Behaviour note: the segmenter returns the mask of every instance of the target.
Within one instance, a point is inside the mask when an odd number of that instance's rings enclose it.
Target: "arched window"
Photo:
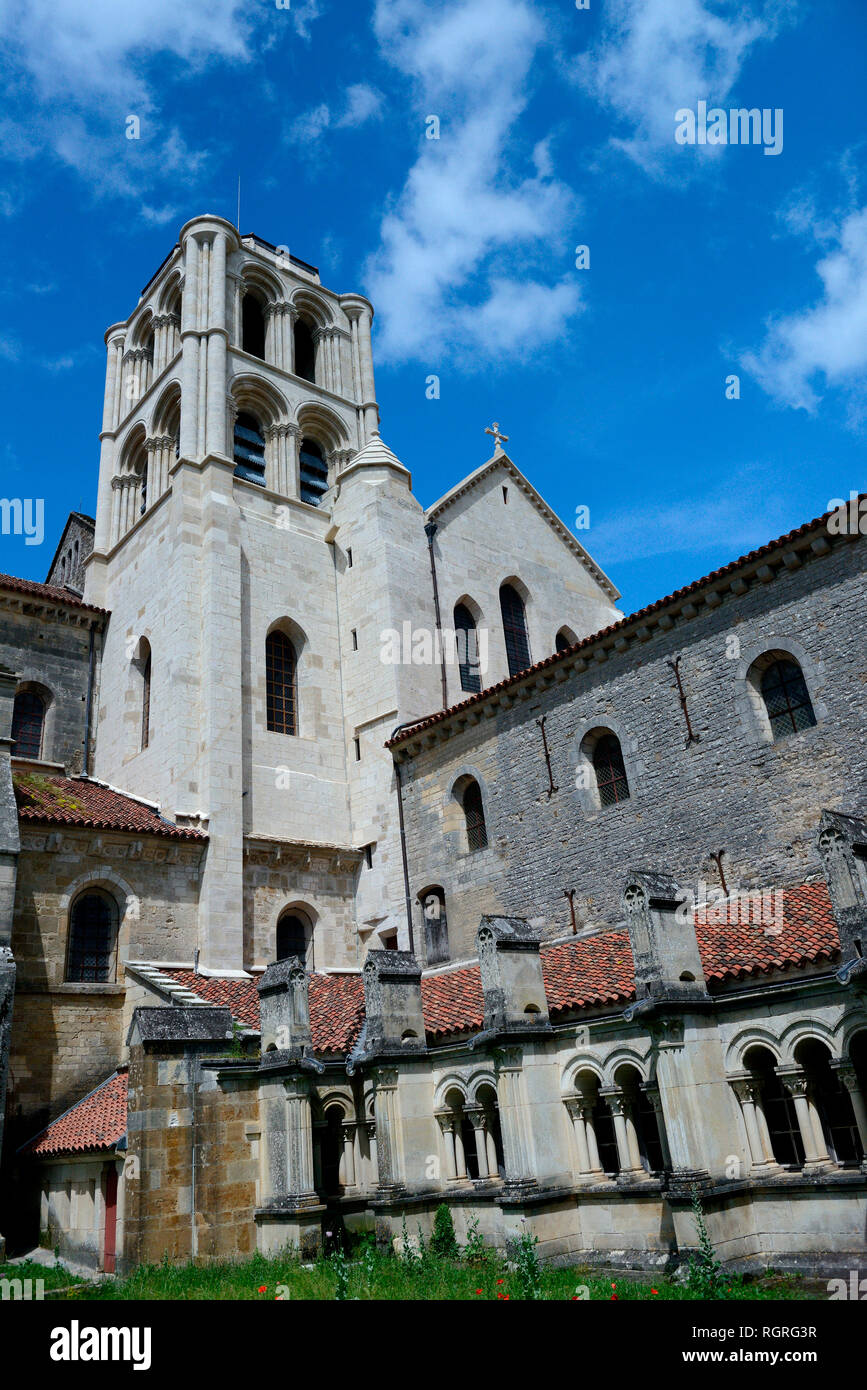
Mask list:
[[[256,296],[248,292],[244,296],[242,302],[242,350],[263,360],[265,359],[265,322],[262,304]]]
[[[315,344],[310,326],[304,320],[298,319],[293,328],[294,347],[295,375],[307,381],[315,383]]]
[[[851,1095],[838,1071],[831,1068],[829,1048],[817,1039],[807,1039],[795,1049],[795,1056],[806,1078],[809,1101],[816,1115],[830,1157],[840,1164],[855,1164],[860,1161],[862,1150]]]
[[[257,420],[250,413],[240,412],[235,419],[233,453],[235,465],[234,474],[238,477],[261,485],[265,484],[265,440]]]
[[[269,634],[266,640],[266,686],[267,730],[292,735],[296,735],[296,675],[297,661],[295,649],[290,640],[278,629]]]
[[[328,467],[319,443],[306,437],[302,439],[300,450],[300,496],[303,501],[318,506],[328,487]]]
[[[25,690],[16,694],[13,707],[12,734],[12,755],[24,758],[40,759],[41,755],[45,715],[45,702],[39,694],[33,691]]]
[[[458,649],[458,658],[461,690],[476,693],[481,691],[481,679],[479,669],[479,657],[476,622],[468,607],[462,603],[458,603],[454,609],[453,619]]]
[[[528,668],[531,662],[524,601],[513,585],[503,584],[500,590],[500,601],[507,657],[510,676],[514,676]]]
[[[476,781],[470,780],[464,790],[462,802],[465,819],[468,851],[472,852],[483,849],[488,846],[488,841],[483,802],[480,787]]]
[[[151,652],[148,645],[142,668],[142,707],[141,730],[141,748],[145,750],[149,746],[150,724],[151,667]]]
[[[576,643],[577,639],[570,629],[563,627],[557,632],[555,640],[555,649],[558,654],[567,650]]]
[[[423,912],[426,964],[432,965],[449,959],[448,927],[444,891],[440,886],[432,886],[419,893],[419,900]]]
[[[71,909],[70,920],[66,979],[71,982],[105,983],[114,980],[118,917],[117,905],[109,895],[97,890],[88,890],[77,897]]]
[[[789,657],[773,662],[763,673],[761,679],[761,692],[767,711],[774,740],[815,725],[816,719],[804,676],[800,666]]]
[[[630,793],[620,743],[614,734],[607,734],[599,738],[593,750],[593,763],[601,805],[605,807],[629,799]]]
[[[312,943],[312,929],[309,923],[297,913],[290,910],[282,915],[277,923],[276,936],[276,959],[281,960],[293,957],[300,957],[306,964],[308,952],[308,944]]]

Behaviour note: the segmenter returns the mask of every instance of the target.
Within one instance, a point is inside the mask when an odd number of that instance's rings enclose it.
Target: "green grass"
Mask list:
[[[258,1255],[243,1263],[232,1263],[143,1266],[125,1279],[106,1280],[72,1296],[84,1300],[274,1300],[283,1285],[283,1299],[333,1301],[341,1279],[337,1260],[321,1259],[305,1267],[297,1257],[289,1255],[268,1259]],[[408,1262],[393,1255],[380,1253],[368,1245],[355,1253],[348,1266],[347,1297],[356,1301],[520,1301],[521,1287],[518,1272],[490,1253],[478,1265],[430,1256]],[[540,1279],[541,1297],[546,1300],[572,1300],[581,1286],[588,1288],[590,1300],[650,1301],[701,1300],[701,1294],[662,1278],[647,1281],[596,1275],[581,1267],[560,1268],[542,1267]],[[748,1283],[734,1277],[723,1286],[725,1298],[775,1300],[807,1297],[796,1280],[774,1276]]]
[[[45,1290],[64,1288],[81,1281],[79,1276],[74,1275],[61,1264],[50,1267],[28,1260],[21,1263],[0,1265],[0,1278],[27,1280],[42,1280]]]

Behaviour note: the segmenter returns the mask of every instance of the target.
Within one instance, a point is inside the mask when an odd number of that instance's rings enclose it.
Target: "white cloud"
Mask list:
[[[514,128],[527,103],[533,67],[546,39],[542,18],[527,0],[457,0],[445,5],[416,0],[377,0],[374,24],[383,57],[411,81],[421,148],[399,196],[383,217],[380,248],[367,265],[367,279],[379,318],[378,356],[383,360],[431,359],[446,349],[469,367],[524,349],[529,331],[536,347],[560,331],[580,303],[578,285],[563,279],[565,232],[577,204],[571,190],[551,177],[551,151],[543,141],[536,146],[534,173],[523,179],[517,171],[521,152]],[[552,271],[542,280],[533,279],[533,260],[547,255]],[[425,139],[426,120],[435,115],[440,121],[440,139]]]
[[[0,133],[5,158],[25,163],[50,153],[83,176],[94,191],[138,198],[167,175],[195,172],[204,157],[187,151],[177,130],[162,127],[152,84],[156,61],[177,60],[170,71],[195,72],[217,62],[247,63],[252,56],[253,9],[246,0],[79,0],[0,0],[0,21],[4,30],[4,53],[0,70],[8,90],[14,93],[17,110],[29,112],[14,123],[6,120]],[[141,123],[141,140],[126,140],[126,116],[135,114]]]
[[[725,487],[700,497],[683,498],[672,504],[656,504],[617,512],[611,519],[592,524],[585,540],[600,563],[610,565],[674,554],[698,554],[721,548],[732,559],[767,542],[768,536],[783,533],[791,523],[784,496],[779,487],[770,487],[756,469],[745,469],[728,480]]]
[[[831,233],[827,220],[817,218],[813,229],[816,240],[824,245],[833,234],[833,247],[817,261],[816,272],[823,285],[822,297],[810,307],[769,321],[765,338],[758,350],[744,353],[740,362],[778,403],[814,412],[819,404],[821,388],[842,387],[850,396],[850,424],[863,420],[867,390],[867,206],[846,214]],[[794,216],[790,209],[786,217],[793,230],[809,230],[810,203],[800,203]]]
[[[723,105],[738,78],[749,51],[757,42],[773,37],[781,6],[766,7],[758,17],[738,0],[607,0],[601,41],[577,59],[571,73],[587,93],[621,119],[627,133],[610,141],[652,174],[663,174],[676,158],[679,172],[695,172],[698,158],[718,157],[720,146],[686,147],[675,145],[675,112],[682,108],[695,109],[697,101],[704,98],[713,106]],[[756,95],[747,105],[775,107],[774,92]]]
[[[336,116],[327,104],[323,103],[296,117],[288,126],[285,133],[287,143],[305,148],[313,146],[330,129],[358,128],[371,120],[381,118],[384,99],[380,92],[366,84],[354,84],[347,88],[345,102]]]

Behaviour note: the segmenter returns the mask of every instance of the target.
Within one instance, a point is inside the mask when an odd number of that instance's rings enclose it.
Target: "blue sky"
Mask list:
[[[327,286],[367,293],[376,305],[375,358],[383,437],[412,471],[417,496],[427,505],[491,454],[484,427],[496,418],[510,438],[506,449],[568,525],[586,505],[591,525],[579,537],[622,590],[629,612],[823,511],[830,500],[866,488],[863,444],[867,405],[867,83],[867,5],[848,0],[593,0],[580,11],[572,0],[357,0],[121,0],[0,0],[5,103],[0,122],[0,369],[3,386],[2,496],[45,497],[45,543],[0,535],[0,569],[43,579],[68,509],[94,507],[107,325],[126,317],[188,217],[211,210],[235,220],[237,177],[242,174],[241,225],[317,264]],[[707,106],[783,109],[783,151],[771,156],[759,145],[678,145],[675,111]],[[725,398],[728,375],[740,377],[740,399]],[[126,139],[128,115],[140,118],[141,139]],[[590,267],[576,269],[576,246],[590,247]],[[439,400],[425,393],[429,375],[440,377]],[[435,114],[440,140],[425,138]]]

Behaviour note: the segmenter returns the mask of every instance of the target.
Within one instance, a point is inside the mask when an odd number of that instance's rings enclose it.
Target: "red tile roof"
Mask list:
[[[696,911],[696,933],[705,974],[708,981],[730,979],[830,960],[839,955],[840,943],[827,885],[823,880],[779,891],[782,909],[779,920],[775,920],[775,904],[772,889],[764,895],[764,909],[755,895],[743,896],[719,907]]]
[[[364,1016],[363,984],[360,975],[344,976],[313,973],[311,977],[309,998],[313,1047],[317,1053],[346,1053],[352,1048],[360,1031]],[[166,968],[161,972],[210,1003],[228,1006],[235,1018],[255,1029],[259,1028],[259,999],[255,980],[220,979],[199,975],[190,970]]]
[[[13,780],[20,819],[29,822],[86,826],[99,829],[120,830],[186,840],[203,841],[207,838],[201,831],[179,826],[167,820],[152,808],[127,795],[87,778],[71,778],[26,772],[13,766]]]
[[[820,881],[781,891],[782,927],[778,933],[755,898],[730,902],[723,908],[696,911],[696,933],[706,979],[718,982],[830,961],[839,954],[840,944],[826,883]],[[634,965],[627,931],[611,930],[541,948],[544,985],[551,1013],[629,1002],[635,995]],[[474,964],[423,976],[421,987],[426,1032],[430,1038],[478,1030],[483,1026],[484,1008],[480,968]],[[347,1053],[356,1043],[364,1015],[362,977],[312,974],[310,984],[311,1028],[315,1052]],[[211,1003],[228,1005],[235,1018],[258,1030],[259,1007],[255,981],[214,979],[176,968],[162,968],[162,973]],[[773,900],[766,894],[766,913]]]
[[[69,605],[105,617],[108,611],[86,603],[76,595],[61,587],[23,579],[5,574],[0,574],[0,588]]]
[[[477,964],[422,978],[421,987],[423,1014],[427,1033],[433,1036],[477,1029],[481,1028],[484,1020],[484,1005],[480,969]]]
[[[741,567],[752,564],[782,547],[805,536],[816,527],[823,526],[827,532],[827,520],[834,512],[829,512],[806,523],[784,535],[636,611],[613,624],[580,640],[562,652],[557,652],[531,665],[527,669],[486,688],[453,706],[440,710],[403,728],[385,743],[385,747],[393,748],[422,731],[447,719],[452,715],[482,702],[491,696],[518,683],[528,675],[558,664],[603,639],[622,631],[630,625],[682,600],[707,585],[715,583],[729,576]]]
[[[31,1155],[40,1156],[108,1150],[114,1148],[127,1132],[127,1069],[123,1067],[54,1121],[24,1147],[23,1151]]]

